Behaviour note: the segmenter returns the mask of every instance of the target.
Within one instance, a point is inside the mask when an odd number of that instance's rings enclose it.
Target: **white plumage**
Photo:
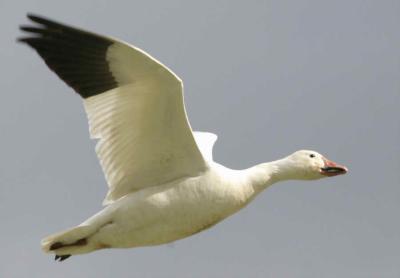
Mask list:
[[[84,100],[85,108],[88,115],[91,137],[100,139],[96,147],[96,151],[108,182],[109,188],[105,203],[116,200],[130,192],[185,176],[191,176],[196,175],[203,171],[206,167],[204,160],[195,142],[185,115],[183,104],[181,85],[176,79],[164,81],[148,79],[142,80],[113,89],[105,93],[90,97]]]
[[[212,148],[217,138],[215,134],[204,132],[192,132],[185,112],[182,81],[169,69],[140,49],[117,40],[77,29],[36,16],[27,15],[38,26],[22,26],[22,30],[32,34],[19,40],[33,47],[55,73],[83,97],[88,118],[91,137],[98,140],[96,151],[109,187],[109,191],[103,203],[107,206],[101,211],[78,226],[66,231],[49,236],[42,241],[42,247],[45,252],[54,252],[61,262],[72,255],[85,253],[104,248],[122,248],[162,244],[183,238],[210,227],[243,207],[266,187],[276,182],[288,179],[314,179],[346,173],[347,169],[328,160],[314,151],[299,151],[283,159],[258,165],[245,170],[232,170],[215,163],[212,156]]]

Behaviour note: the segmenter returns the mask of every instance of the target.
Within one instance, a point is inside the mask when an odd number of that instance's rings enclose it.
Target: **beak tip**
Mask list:
[[[325,164],[325,169],[324,170],[328,170],[328,171],[331,170],[331,172],[330,173],[323,171],[323,175],[326,175],[326,176],[336,176],[336,175],[342,175],[348,173],[348,168],[346,166],[340,165],[332,161],[331,161],[325,158],[323,159]],[[331,168],[329,170],[327,168]],[[334,170],[336,170],[335,172]]]

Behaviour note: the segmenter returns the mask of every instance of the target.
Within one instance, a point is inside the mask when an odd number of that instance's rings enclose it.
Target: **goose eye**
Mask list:
[[[310,158],[314,158],[316,156],[314,154],[310,154],[309,156]]]

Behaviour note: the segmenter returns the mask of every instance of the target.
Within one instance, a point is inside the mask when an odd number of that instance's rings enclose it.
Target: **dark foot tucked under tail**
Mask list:
[[[65,260],[71,256],[72,255],[55,255],[55,260],[61,262]]]

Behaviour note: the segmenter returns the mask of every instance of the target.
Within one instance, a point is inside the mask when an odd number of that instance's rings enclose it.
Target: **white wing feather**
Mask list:
[[[181,81],[169,70],[152,58],[143,52],[123,44],[117,43],[109,48],[108,59],[111,71],[115,76],[119,84],[126,84],[102,94],[87,98],[84,102],[89,121],[91,137],[100,139],[96,147],[96,152],[98,156],[109,186],[109,191],[104,202],[106,204],[118,199],[128,193],[145,187],[158,185],[181,177],[197,175],[206,168],[206,164],[196,144],[185,113]]]

